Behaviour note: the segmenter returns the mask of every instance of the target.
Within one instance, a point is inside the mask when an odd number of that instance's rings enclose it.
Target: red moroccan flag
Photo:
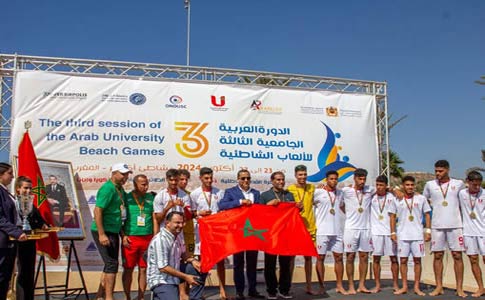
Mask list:
[[[219,261],[232,254],[246,250],[260,250],[271,254],[317,256],[314,244],[308,232],[294,203],[281,203],[276,206],[261,205],[257,204],[224,211],[198,220],[201,243],[201,266],[202,272],[207,272]]]
[[[22,140],[19,146],[18,157],[18,176],[27,176],[33,181],[33,192],[35,196],[34,200],[34,204],[47,224],[53,224],[53,218],[47,198],[43,180],[33,146],[28,132],[25,132]],[[49,233],[49,237],[44,239],[37,240],[37,252],[48,255],[51,259],[56,260],[59,258],[59,245],[57,233]]]

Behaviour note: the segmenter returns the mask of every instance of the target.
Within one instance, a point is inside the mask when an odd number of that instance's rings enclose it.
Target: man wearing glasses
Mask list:
[[[245,299],[244,293],[245,281],[244,271],[245,259],[246,261],[246,275],[248,279],[248,296],[254,298],[263,298],[265,297],[256,290],[256,271],[258,251],[249,250],[233,254],[234,274],[234,280],[236,288],[236,299],[239,300]],[[225,210],[242,206],[247,206],[260,203],[260,192],[250,187],[251,179],[249,170],[241,170],[237,172],[238,185],[226,190],[223,198],[219,203],[219,210]]]

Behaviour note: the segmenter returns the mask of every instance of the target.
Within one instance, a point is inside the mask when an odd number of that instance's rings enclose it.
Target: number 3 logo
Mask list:
[[[183,141],[180,143],[176,143],[175,147],[179,153],[183,156],[190,158],[197,158],[203,156],[208,150],[209,143],[206,137],[201,133],[208,125],[208,123],[188,122],[175,122],[175,130],[181,131],[185,131],[185,132],[181,139]]]

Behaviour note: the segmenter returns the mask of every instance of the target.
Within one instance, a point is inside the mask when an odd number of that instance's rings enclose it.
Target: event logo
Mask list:
[[[146,98],[143,94],[139,93],[134,93],[129,96],[129,100],[132,104],[137,105],[141,105],[145,103],[146,102]]]
[[[208,151],[209,143],[206,137],[202,133],[204,129],[208,126],[208,123],[188,122],[175,122],[175,130],[185,132],[181,139],[183,141],[175,145],[176,149],[182,156],[190,158],[197,158],[202,156]]]
[[[333,107],[331,106],[326,108],[326,112],[327,116],[333,117],[337,117],[338,115],[338,109],[337,107]]]
[[[220,96],[218,102],[217,96],[211,95],[211,101],[212,107],[210,107],[211,110],[216,111],[226,111],[229,109],[225,107],[224,107],[226,103],[226,99],[225,96]]]
[[[324,126],[326,130],[327,137],[325,142],[319,153],[317,160],[317,163],[319,170],[317,173],[308,176],[307,180],[311,182],[317,182],[322,181],[325,177],[327,171],[333,170],[338,172],[339,176],[339,181],[342,181],[351,176],[355,172],[356,167],[348,162],[350,157],[346,156],[340,157],[338,151],[342,149],[342,147],[335,145],[335,140],[341,137],[340,133],[334,133],[330,127],[323,122],[321,122]]]
[[[170,104],[166,104],[165,107],[168,108],[179,108],[186,109],[187,107],[187,105],[186,104],[182,104],[183,100],[180,96],[174,95],[169,98],[169,100]]]

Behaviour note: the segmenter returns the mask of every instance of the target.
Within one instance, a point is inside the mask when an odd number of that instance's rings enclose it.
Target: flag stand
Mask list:
[[[64,297],[61,299],[66,299],[77,298],[84,292],[86,299],[88,300],[89,298],[88,292],[86,286],[81,267],[73,239],[71,239],[70,242],[68,254],[68,262],[66,272],[65,284],[48,286],[47,284],[45,256],[41,255],[37,268],[35,277],[34,286],[36,286],[38,278],[41,268],[42,268],[43,283],[43,287],[37,287],[34,289],[43,289],[44,293],[44,299],[47,300],[50,298],[50,294],[58,294],[64,291]],[[69,279],[71,268],[71,264],[72,254],[74,254],[74,258],[77,266],[81,281],[82,287],[73,288],[69,288]]]

